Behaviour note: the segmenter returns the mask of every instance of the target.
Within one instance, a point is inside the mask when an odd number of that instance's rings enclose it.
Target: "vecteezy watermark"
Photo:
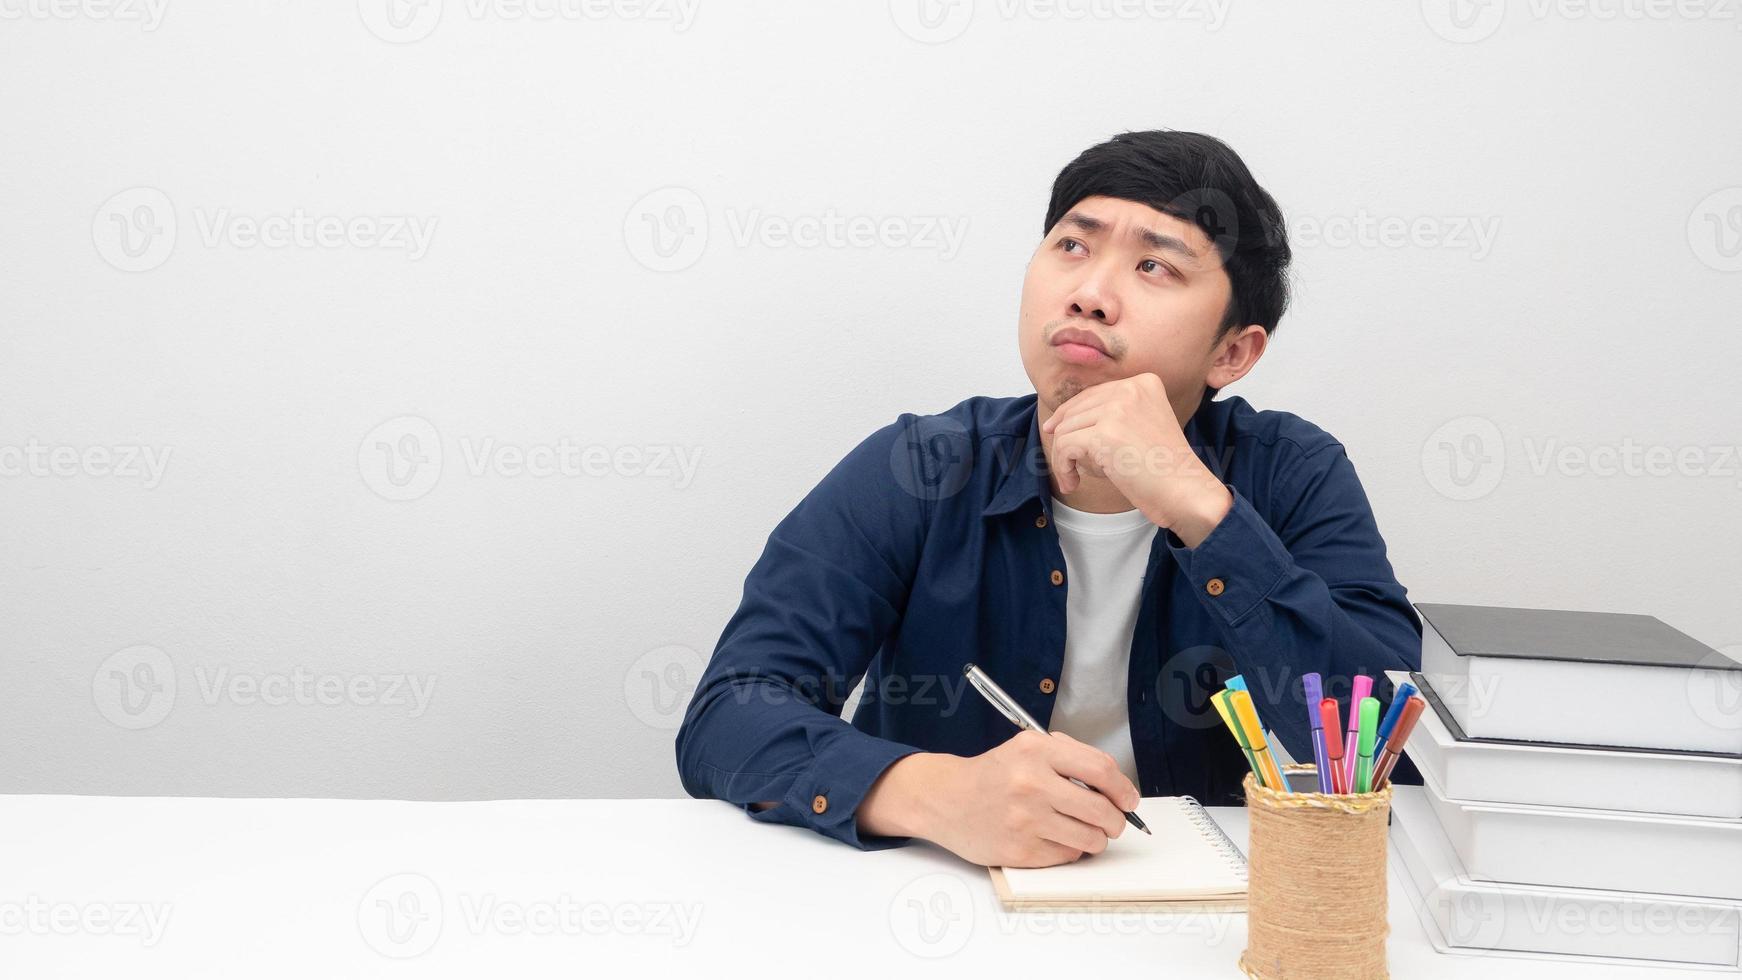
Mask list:
[[[1424,20],[1433,32],[1447,41],[1464,44],[1482,41],[1494,35],[1504,23],[1509,9],[1532,20],[1656,22],[1675,21],[1730,21],[1742,26],[1736,0],[1525,0],[1521,4],[1515,0],[1421,0],[1421,10]]]
[[[511,443],[493,437],[464,435],[456,440],[464,473],[473,478],[644,478],[670,481],[677,490],[686,489],[693,481],[700,463],[701,448],[672,444],[612,445],[585,442],[566,436],[545,442]],[[357,448],[358,470],[366,486],[385,499],[405,502],[425,496],[437,485],[447,454],[439,430],[425,418],[407,415],[385,421],[364,435]]]
[[[967,946],[979,932],[989,932],[1003,939],[1015,935],[1094,937],[1120,935],[1189,935],[1203,938],[1209,946],[1222,944],[1235,924],[1244,920],[1244,913],[1204,913],[1150,912],[1131,909],[1108,909],[1061,912],[1032,911],[1011,915],[993,907],[989,887],[982,878],[971,884],[956,872],[938,872],[923,875],[904,884],[891,898],[886,909],[890,931],[897,945],[913,956],[926,959],[939,959],[955,955]]]
[[[1374,215],[1362,208],[1352,215],[1300,216],[1291,221],[1291,240],[1303,248],[1415,249],[1461,251],[1480,261],[1488,256],[1499,233],[1501,221],[1500,216],[1418,216]]]
[[[82,20],[119,23],[138,23],[142,32],[154,32],[162,23],[167,7],[168,0],[0,0],[0,21],[52,20],[63,21]]]
[[[952,872],[938,872],[919,877],[907,883],[895,893],[888,905],[888,922],[891,933],[899,946],[914,956],[931,959],[951,956],[963,949],[973,936],[976,918],[976,904],[973,893],[960,875]]]
[[[684,33],[694,24],[701,0],[461,0],[457,4],[440,0],[358,0],[358,11],[364,26],[375,36],[390,43],[403,44],[419,41],[433,33],[442,21],[445,8],[475,22],[645,22],[670,26],[674,33]]]
[[[270,706],[332,707],[347,706],[404,709],[408,718],[419,719],[427,710],[435,692],[437,677],[433,674],[383,673],[379,674],[315,672],[299,665],[280,672],[237,671],[228,666],[197,665],[194,669],[196,688],[203,704],[209,707],[224,703],[245,707],[257,705]]]
[[[909,495],[925,500],[949,499],[968,485],[977,467],[986,467],[998,475],[1018,470],[1030,477],[1047,475],[1050,465],[1039,448],[1026,442],[1026,436],[970,434],[961,423],[942,415],[917,416],[905,422],[888,447],[888,461],[895,483]],[[1227,472],[1232,460],[1232,448],[1216,452],[1200,446],[1184,453],[1155,447],[1144,449],[1124,449],[1106,454],[1094,463],[1106,474],[1134,475],[1142,472],[1166,476],[1199,477],[1204,471]]]
[[[940,44],[961,36],[974,22],[976,8],[989,10],[996,19],[1006,22],[1021,20],[1051,23],[1164,21],[1203,24],[1205,32],[1216,32],[1224,25],[1232,0],[988,0],[889,0],[892,21],[905,36],[925,44]]]
[[[674,949],[689,945],[699,929],[704,906],[697,902],[584,900],[565,892],[528,898],[462,890],[448,897],[434,880],[424,874],[404,872],[381,879],[365,892],[357,907],[357,925],[364,944],[382,956],[398,960],[416,957],[432,948],[451,925],[473,936],[581,938],[603,935],[630,935],[662,938]]]
[[[1493,420],[1479,416],[1463,416],[1444,423],[1422,445],[1422,470],[1431,487],[1452,500],[1473,500],[1491,493],[1501,482],[1509,456],[1524,458],[1528,475],[1539,478],[1554,475],[1566,478],[1635,479],[1727,479],[1742,487],[1742,445],[1650,443],[1625,436],[1613,442],[1569,442],[1556,437],[1519,436],[1519,452],[1509,452],[1506,438]]]
[[[192,670],[198,702],[209,708],[225,703],[239,707],[335,707],[384,708],[404,712],[412,720],[424,716],[434,696],[437,680],[434,674],[318,672],[299,665],[283,671],[240,670],[225,664],[196,664]],[[180,687],[175,664],[163,650],[149,645],[135,645],[115,652],[101,662],[92,675],[93,702],[101,716],[119,727],[135,731],[161,724],[177,704]]]
[[[626,248],[636,261],[654,272],[676,272],[694,265],[705,253],[712,227],[723,226],[733,247],[915,250],[933,252],[946,261],[954,258],[965,238],[970,220],[965,216],[843,214],[831,207],[815,213],[774,213],[758,207],[725,206],[717,222],[699,194],[689,188],[669,186],[646,193],[626,210],[623,228]]]
[[[1652,901],[1647,895],[1636,898],[1612,898],[1600,892],[1586,898],[1545,895],[1499,883],[1457,883],[1442,883],[1418,899],[1413,889],[1404,889],[1412,904],[1421,902],[1423,916],[1434,921],[1450,945],[1470,954],[1506,953],[1509,947],[1529,949],[1531,937],[1556,936],[1563,942],[1571,938],[1735,936],[1738,915],[1733,908]]]
[[[115,725],[130,730],[149,728],[161,722],[173,708],[177,695],[177,676],[174,664],[163,650],[149,645],[138,645],[125,648],[110,655],[95,670],[92,677],[93,702],[101,715]]]
[[[1742,272],[1742,187],[1730,187],[1713,192],[1696,205],[1690,213],[1687,229],[1690,248],[1702,264],[1721,272]]]
[[[154,489],[162,483],[174,447],[125,444],[80,446],[41,443],[33,438],[21,444],[0,444],[0,477],[107,478],[140,482],[145,489]]]
[[[438,217],[395,214],[346,214],[316,213],[300,207],[260,214],[242,213],[230,208],[197,206],[191,212],[198,243],[206,249],[264,250],[332,250],[349,249],[404,253],[411,262],[427,256],[439,221]],[[127,272],[145,272],[163,265],[176,249],[182,225],[170,196],[156,187],[134,187],[115,194],[98,207],[92,221],[92,238],[99,256],[116,269]]]
[[[91,901],[87,902],[46,900],[34,894],[21,899],[11,900],[0,899],[0,936],[101,936],[134,939],[144,948],[155,947],[161,940],[169,924],[174,906],[167,902],[152,903]]]
[[[1732,644],[1714,650],[1702,657],[1695,669],[1688,672],[1686,693],[1692,716],[1717,732],[1742,733],[1742,644]]]
[[[356,912],[359,933],[366,945],[380,955],[395,959],[409,959],[428,951],[440,937],[443,929],[443,904],[440,890],[433,880],[422,874],[406,872],[385,877],[369,888],[360,899]]]
[[[1431,487],[1450,500],[1467,501],[1485,497],[1497,487],[1504,473],[1506,454],[1505,440],[1498,427],[1488,418],[1477,416],[1462,416],[1450,420],[1440,426],[1423,441],[1421,453],[1421,466],[1424,476]]]
[[[718,699],[735,704],[781,705],[794,704],[825,708],[843,717],[848,704],[921,707],[940,719],[953,718],[968,696],[969,682],[962,672],[881,674],[872,679],[836,672],[770,675],[763,671],[734,669],[722,670],[717,676]],[[625,671],[623,685],[625,702],[634,716],[648,726],[661,729],[677,729],[707,667],[704,657],[691,647],[675,644],[655,648],[640,655]],[[857,702],[851,701],[855,689],[859,695]]]
[[[692,648],[678,643],[647,650],[631,663],[625,673],[623,683],[624,700],[631,713],[644,724],[655,729],[674,730],[680,727],[685,710],[695,691],[706,665],[703,656]]]

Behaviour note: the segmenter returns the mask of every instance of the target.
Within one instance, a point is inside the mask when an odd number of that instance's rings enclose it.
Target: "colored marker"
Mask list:
[[[1211,697],[1212,701],[1228,728],[1232,732],[1248,762],[1250,768],[1258,782],[1262,785],[1264,780],[1259,764],[1251,749],[1247,736],[1236,719],[1229,700],[1233,692],[1224,689]]]
[[[1226,689],[1232,691],[1247,691],[1248,689],[1242,674],[1235,674],[1229,678],[1225,685]]]
[[[1372,697],[1365,697],[1359,703],[1359,723],[1360,727],[1357,751],[1355,786],[1355,793],[1366,793],[1371,791],[1371,783],[1373,768],[1373,750],[1379,713],[1379,700]]]
[[[1246,731],[1252,753],[1261,767],[1262,781],[1277,791],[1287,792],[1288,788],[1270,753],[1248,691],[1234,691],[1229,698],[1236,718]]]
[[[1410,682],[1404,682],[1397,687],[1392,701],[1379,724],[1375,745],[1374,753],[1376,761],[1383,752],[1385,746],[1409,698],[1416,693],[1416,688]]]
[[[1348,792],[1345,774],[1346,770],[1342,763],[1343,745],[1342,731],[1337,701],[1333,698],[1323,698],[1320,702],[1320,710],[1329,768],[1332,776],[1332,793],[1341,794]]]
[[[1375,790],[1382,789],[1388,781],[1391,773],[1426,704],[1421,696],[1411,696],[1401,713],[1390,740],[1386,744],[1383,755],[1376,761],[1372,783]]]
[[[1370,696],[1373,683],[1372,678],[1366,675],[1358,675],[1354,678],[1348,717],[1349,721],[1344,750],[1345,784],[1353,789],[1355,785],[1355,762],[1357,754],[1360,719],[1359,707],[1363,699]]]
[[[1330,772],[1329,756],[1327,752],[1320,703],[1323,699],[1320,673],[1312,672],[1303,675],[1303,688],[1309,721],[1319,793],[1332,793],[1334,786]]]

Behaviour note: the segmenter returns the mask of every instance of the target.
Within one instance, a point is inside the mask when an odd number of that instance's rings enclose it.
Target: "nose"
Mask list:
[[[1092,318],[1107,324],[1115,323],[1119,313],[1117,299],[1103,281],[1099,272],[1090,270],[1069,295],[1069,312],[1074,316]]]

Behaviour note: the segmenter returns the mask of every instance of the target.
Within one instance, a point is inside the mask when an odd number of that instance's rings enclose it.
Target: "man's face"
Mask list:
[[[1024,280],[1019,315],[1019,348],[1026,372],[1040,399],[1042,418],[1085,387],[1148,372],[1161,377],[1182,426],[1198,406],[1214,360],[1217,331],[1231,297],[1231,284],[1213,242],[1195,225],[1133,201],[1095,195],[1081,200],[1060,218],[1031,257]]]

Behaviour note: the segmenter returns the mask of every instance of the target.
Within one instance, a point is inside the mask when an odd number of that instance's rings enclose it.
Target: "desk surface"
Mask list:
[[[512,801],[475,803],[47,797],[0,797],[0,972],[8,976],[431,976],[591,976],[590,967],[728,969],[732,976],[810,968],[828,976],[1144,976],[1235,977],[1246,936],[1246,916],[1001,912],[985,871],[928,844],[864,853],[802,830],[756,823],[725,803],[689,800]],[[1392,868],[1389,959],[1396,977],[1688,977],[1678,971],[1437,954]],[[1218,807],[1210,811],[1237,843],[1245,844],[1246,811]]]

